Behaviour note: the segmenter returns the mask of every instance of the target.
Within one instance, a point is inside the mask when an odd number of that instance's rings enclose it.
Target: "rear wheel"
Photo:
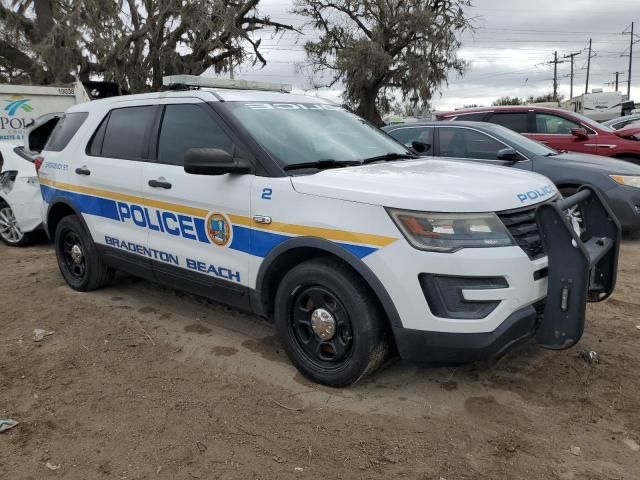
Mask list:
[[[29,233],[23,232],[18,223],[11,207],[6,202],[0,201],[0,240],[8,246],[19,247],[27,245],[31,239]]]
[[[95,244],[89,234],[76,216],[67,216],[60,221],[56,228],[55,237],[55,247],[58,264],[61,272],[65,280],[73,289],[81,291],[88,291],[100,288],[110,283],[113,278],[114,271],[103,263],[99,257]]]
[[[362,279],[343,263],[327,257],[300,263],[290,270],[280,283],[275,300],[275,321],[286,352],[294,365],[308,378],[316,382],[334,387],[342,387],[350,385],[376,370],[384,361],[389,350],[389,338],[386,320],[377,302]]]

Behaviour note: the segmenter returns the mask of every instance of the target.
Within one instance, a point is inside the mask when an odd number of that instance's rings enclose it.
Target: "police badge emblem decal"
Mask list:
[[[218,246],[223,246],[227,245],[231,237],[231,227],[229,222],[223,214],[217,213],[211,213],[207,218],[206,225],[207,233],[211,241]]]

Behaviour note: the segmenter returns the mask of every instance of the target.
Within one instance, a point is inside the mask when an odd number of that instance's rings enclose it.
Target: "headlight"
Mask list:
[[[513,239],[504,225],[494,213],[435,213],[388,209],[390,216],[412,246],[418,249],[441,252],[453,252],[463,248],[493,247],[510,246],[515,244]]]
[[[617,183],[623,185],[631,186],[633,187],[640,188],[640,176],[630,175],[632,176],[620,175],[609,175],[609,177]]]

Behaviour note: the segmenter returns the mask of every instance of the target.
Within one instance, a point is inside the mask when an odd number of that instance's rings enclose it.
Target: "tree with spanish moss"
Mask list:
[[[77,75],[85,81],[91,77],[118,82],[123,88],[136,92],[155,90],[162,86],[162,76],[182,73],[198,75],[210,69],[221,73],[240,63],[267,64],[260,50],[261,38],[255,38],[253,33],[268,28],[273,35],[293,27],[272,20],[258,11],[259,0],[11,0],[0,0],[0,80],[17,83],[47,84],[69,82]]]
[[[292,12],[307,18],[307,26],[319,31],[319,39],[306,42],[304,46],[313,78],[327,74],[329,79],[323,82],[314,81],[315,87],[331,87],[341,83],[344,85],[344,98],[360,116],[378,125],[382,124],[378,105],[382,105],[397,93],[412,105],[427,104],[451,72],[463,74],[467,65],[458,55],[460,45],[459,34],[471,27],[465,11],[472,4],[467,0],[295,0]]]

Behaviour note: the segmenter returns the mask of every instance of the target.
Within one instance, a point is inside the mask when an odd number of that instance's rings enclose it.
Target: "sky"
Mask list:
[[[590,37],[594,54],[591,60],[589,90],[600,87],[606,91],[614,91],[615,72],[619,71],[619,89],[626,94],[630,35],[621,33],[635,20],[638,43],[634,46],[631,98],[640,103],[640,0],[573,0],[569,1],[547,0],[473,0],[473,6],[466,11],[476,27],[473,32],[462,33],[459,55],[469,62],[469,68],[461,79],[454,72],[449,75],[448,80],[434,96],[432,103],[436,110],[448,110],[471,104],[490,105],[497,97],[539,95],[550,93],[553,88],[553,65],[548,63],[557,50],[559,59],[571,53],[580,52],[574,59],[574,96],[585,91],[587,52]],[[269,64],[263,68],[244,65],[236,74],[236,78],[294,84],[294,89],[340,101],[341,91],[337,89],[314,91],[311,81],[301,68],[305,61],[303,44],[318,35],[311,28],[303,28],[303,36],[291,31],[276,37],[263,33],[261,51]],[[305,19],[291,14],[291,0],[261,0],[260,11],[275,21],[301,26]],[[569,98],[570,86],[570,59],[558,65],[559,94]]]

